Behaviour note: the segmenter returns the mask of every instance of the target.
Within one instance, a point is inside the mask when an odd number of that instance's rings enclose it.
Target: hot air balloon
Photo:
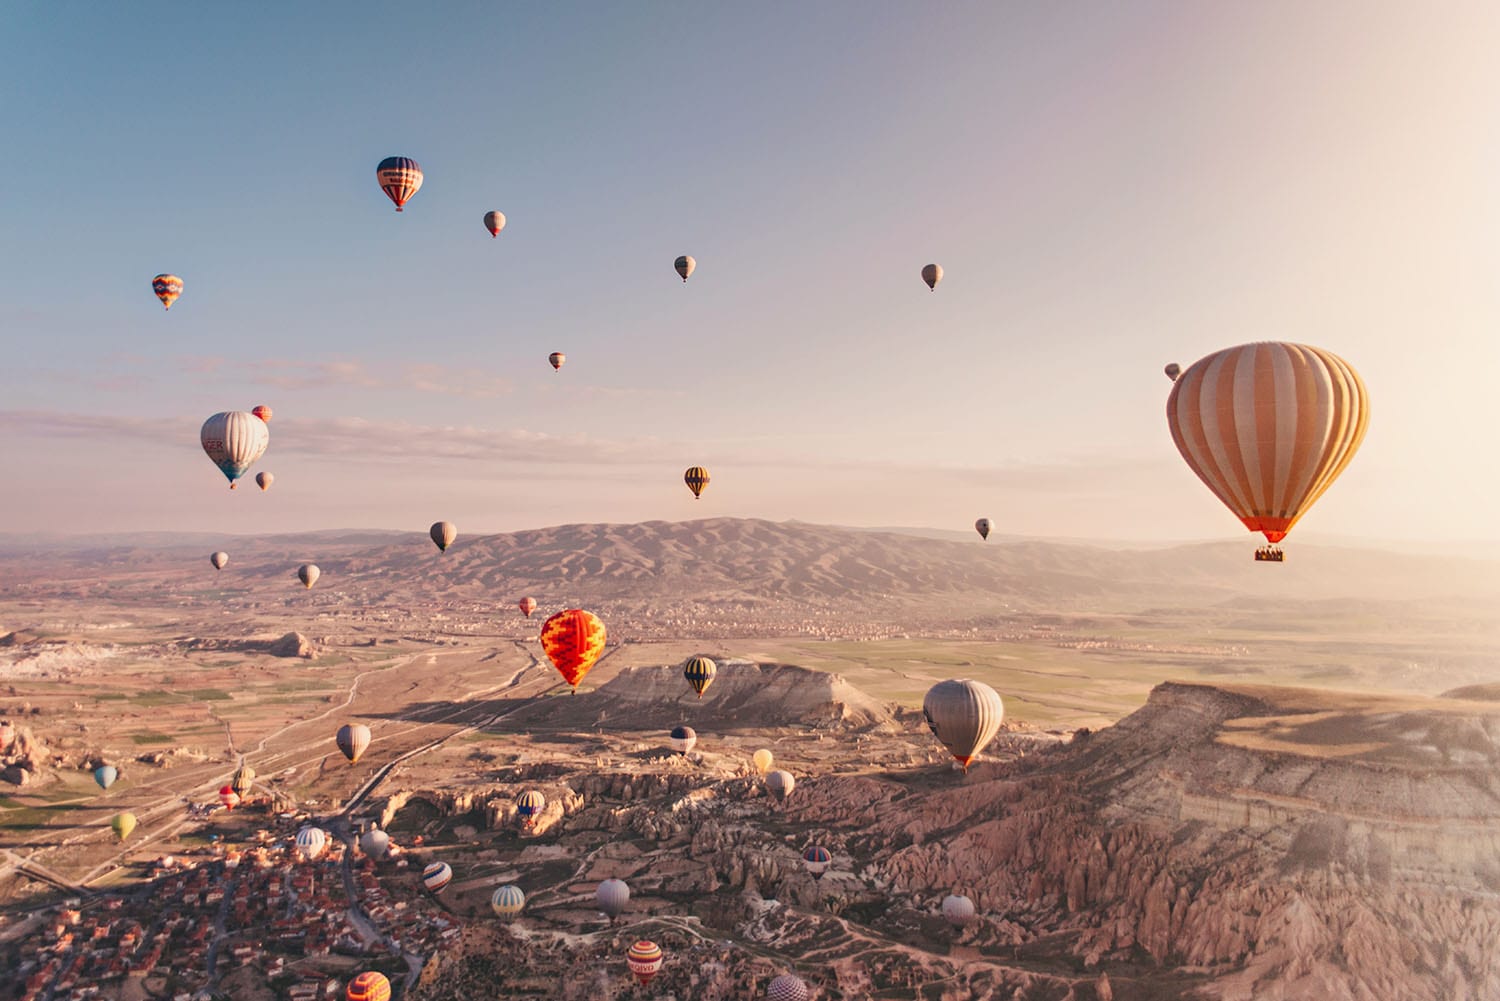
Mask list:
[[[398,212],[403,211],[403,206],[421,187],[423,180],[423,173],[419,165],[410,158],[393,156],[383,159],[377,167],[377,179],[381,188],[394,203]]]
[[[229,784],[221,787],[218,793],[219,799],[226,809],[231,811],[240,803],[240,798],[237,792]]]
[[[1360,377],[1347,362],[1328,351],[1300,344],[1261,342],[1224,349],[1195,362],[1175,380],[1167,402],[1167,418],[1174,442],[1190,468],[1251,531],[1263,533],[1269,544],[1256,552],[1256,560],[1282,562],[1283,552],[1275,547],[1348,465],[1364,438],[1369,420],[1369,395]]]
[[[596,890],[596,902],[600,910],[610,918],[611,924],[624,912],[629,900],[630,892],[627,884],[618,879],[610,878],[601,882]]]
[[[256,773],[254,769],[246,764],[242,757],[240,765],[232,778],[231,787],[243,798],[247,796],[252,788]]]
[[[368,726],[361,724],[347,724],[340,727],[336,735],[336,745],[352,765],[356,763],[371,742],[371,732]]]
[[[251,409],[252,415],[267,423],[271,421],[273,414],[272,408],[266,405],[258,405]]]
[[[506,218],[503,213],[496,211],[491,211],[486,213],[483,220],[486,228],[491,234],[492,238],[497,237],[499,232],[503,229],[506,223]]]
[[[456,538],[456,528],[451,522],[440,521],[433,524],[430,528],[429,533],[432,540],[441,551],[445,552]]]
[[[533,597],[528,596],[521,598],[518,604],[519,608],[525,617],[529,618],[538,605],[536,601]]]
[[[710,478],[708,471],[702,466],[694,466],[687,469],[684,475],[684,481],[696,499],[700,499],[703,489],[708,485]]]
[[[453,875],[453,870],[447,862],[435,861],[430,863],[424,868],[422,877],[425,888],[432,893],[439,893],[451,882]]]
[[[181,278],[172,274],[163,273],[153,277],[152,284],[154,293],[163,304],[168,311],[180,296],[183,290],[183,282]]]
[[[795,780],[791,773],[783,770],[775,770],[766,775],[766,786],[778,803],[784,803],[795,788]]]
[[[269,443],[269,432],[265,423],[247,411],[218,412],[206,420],[200,430],[200,441],[205,452],[229,480],[231,489],[235,488],[235,482],[264,454]]]
[[[674,728],[670,734],[670,743],[673,749],[684,756],[690,752],[697,742],[697,736],[695,731],[692,727],[681,725]]]
[[[549,356],[549,362],[555,370],[560,370],[566,360],[566,355],[562,352],[552,352]]]
[[[939,265],[934,263],[926,265],[922,268],[921,273],[922,280],[928,285],[930,290],[935,291],[936,285],[941,282],[943,275],[943,268]]]
[[[256,474],[255,481],[262,491],[266,491],[273,485],[275,478],[273,474],[263,471]]]
[[[492,911],[504,921],[513,920],[524,909],[526,898],[522,890],[514,885],[507,884],[499,887],[494,891],[491,900]]]
[[[377,828],[372,828],[361,835],[358,842],[361,850],[367,857],[376,860],[382,860],[386,858],[390,845],[390,839],[387,833]]]
[[[546,803],[544,795],[537,790],[529,790],[522,793],[517,802],[517,810],[524,824],[531,826],[535,824],[536,819],[544,808]]]
[[[831,863],[831,855],[826,849],[819,846],[812,846],[806,850],[803,857],[806,869],[812,875],[815,880],[820,880],[822,875],[829,867]]]
[[[118,771],[114,766],[106,764],[102,764],[94,770],[93,775],[94,779],[101,789],[107,790],[118,778]]]
[[[1174,362],[1168,364],[1163,368],[1166,375],[1170,380],[1175,382],[1181,373],[1181,369],[1180,365]]]
[[[975,523],[975,528],[983,540],[987,540],[991,530],[991,520],[985,517],[981,517]]]
[[[307,589],[311,589],[321,576],[321,569],[315,564],[305,564],[298,567],[297,576]]]
[[[322,855],[327,845],[327,835],[321,828],[310,826],[300,828],[295,837],[295,844],[297,852],[305,859],[310,860],[315,859]]]
[[[796,976],[785,974],[774,978],[768,986],[766,994],[767,1001],[809,1001],[810,993],[806,983]]]
[[[389,981],[384,975],[374,971],[367,971],[359,974],[350,981],[346,991],[346,1001],[390,1001],[392,989]]]
[[[929,689],[924,698],[923,711],[930,729],[966,771],[970,764],[999,731],[1003,718],[1003,705],[999,695],[989,685],[968,679],[943,681]]]
[[[684,677],[700,698],[715,678],[717,671],[716,664],[712,659],[702,656],[694,656],[687,659],[684,664],[683,671]]]
[[[942,902],[941,910],[944,917],[955,927],[962,927],[971,923],[976,915],[974,904],[967,896],[959,895],[947,895]]]
[[[543,625],[540,637],[542,647],[566,682],[572,687],[575,694],[578,686],[605,648],[606,632],[604,624],[592,613],[578,609],[569,609],[551,616]]]
[[[217,551],[212,554],[210,559],[213,566],[216,570],[222,570],[229,560],[228,553],[221,551]]]
[[[681,277],[685,284],[695,269],[696,263],[693,257],[686,255],[682,255],[677,258],[674,263],[674,267],[676,271]]]
[[[773,753],[767,749],[759,749],[754,754],[752,760],[757,772],[764,775],[771,767],[774,761]]]
[[[137,825],[137,819],[133,813],[125,812],[116,815],[111,822],[111,827],[118,841],[122,842],[128,838]]]
[[[657,944],[649,940],[641,940],[634,943],[627,952],[627,966],[641,987],[647,986],[663,966],[663,952]]]

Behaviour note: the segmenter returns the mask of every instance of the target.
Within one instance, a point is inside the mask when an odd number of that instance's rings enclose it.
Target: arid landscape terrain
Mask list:
[[[1483,998],[1500,996],[1500,786],[1500,567],[1492,559],[1299,545],[1284,566],[1253,565],[1246,544],[1136,549],[719,519],[700,522],[573,526],[460,540],[442,554],[420,533],[333,533],[240,539],[200,536],[0,539],[0,714],[16,735],[0,759],[0,958],[22,974],[0,989],[17,998],[193,996],[312,999],[361,968],[386,971],[399,997],[758,998],[773,975],[794,971],[822,998]],[[1007,726],[979,763],[962,774],[925,727],[921,696],[937,680],[968,677],[991,684],[1006,700]],[[536,641],[546,615],[586,607],[605,620],[610,644],[576,696],[569,695]],[[667,962],[647,989],[633,986],[623,957],[637,937],[659,942]],[[614,926],[595,907],[594,890],[607,877],[630,885],[630,906]],[[750,762],[763,747],[797,782],[778,805]],[[715,658],[720,674],[700,701],[678,667],[692,653]],[[331,831],[333,850],[311,862],[291,852],[291,838],[308,823]],[[333,747],[343,723],[369,725],[371,748],[352,766]],[[215,795],[245,762],[257,773],[243,804],[225,812]],[[507,883],[523,889],[527,906],[512,923],[491,914],[490,893]],[[958,930],[938,908],[951,892],[972,898],[979,918]],[[440,895],[424,891],[419,874],[434,859],[450,863],[455,878]],[[375,825],[398,849],[377,860],[354,846]],[[802,851],[816,843],[834,862],[816,882],[803,870]],[[516,799],[533,789],[548,803],[533,825],[520,822]],[[667,732],[684,723],[699,735],[688,755],[672,754]],[[140,826],[117,844],[110,819],[128,810]],[[324,572],[311,590],[294,578],[306,561]],[[121,772],[106,791],[91,776],[101,762]],[[539,603],[529,620],[515,606],[525,594]]]

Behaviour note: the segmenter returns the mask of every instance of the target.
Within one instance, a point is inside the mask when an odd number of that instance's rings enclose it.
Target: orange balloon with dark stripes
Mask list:
[[[542,647],[566,682],[575,690],[602,653],[606,642],[606,627],[596,615],[580,609],[569,609],[556,614],[545,620],[540,637]]]
[[[1370,410],[1368,392],[1357,372],[1345,360],[1323,349],[1292,343],[1260,342],[1220,350],[1198,361],[1179,374],[1168,397],[1167,418],[1174,442],[1191,469],[1251,531],[1263,533],[1270,544],[1278,543],[1346,468],[1366,435]]]
[[[386,976],[374,971],[367,971],[359,974],[349,983],[346,993],[347,1001],[391,1001],[391,986]]]

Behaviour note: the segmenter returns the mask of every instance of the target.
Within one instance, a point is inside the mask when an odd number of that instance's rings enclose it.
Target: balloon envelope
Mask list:
[[[211,563],[216,570],[222,570],[229,560],[228,554],[222,551],[218,551],[211,555]]]
[[[1200,359],[1178,376],[1167,400],[1167,420],[1176,446],[1191,469],[1250,531],[1263,533],[1270,544],[1279,542],[1349,464],[1364,438],[1369,420],[1369,394],[1355,369],[1331,352],[1300,344],[1265,342],[1230,347]]]
[[[519,887],[512,885],[502,885],[493,892],[491,900],[492,909],[497,916],[507,921],[511,920],[524,909],[526,899],[524,894]]]
[[[618,879],[611,878],[601,882],[596,890],[596,902],[600,910],[613,920],[623,913],[629,901],[630,892],[627,884]]]
[[[606,640],[605,625],[592,613],[579,609],[570,609],[558,613],[546,620],[542,628],[540,638],[542,647],[566,682],[575,689],[604,651]]]
[[[783,770],[776,770],[770,772],[766,777],[766,786],[778,802],[784,802],[792,792],[795,786],[795,780],[791,773]]]
[[[1003,720],[1003,703],[994,689],[984,683],[967,679],[942,681],[929,690],[924,698],[923,711],[930,729],[966,770],[970,763],[997,734]]]
[[[321,575],[320,568],[315,564],[304,564],[298,568],[297,574],[298,578],[304,585],[308,589],[312,588]]]
[[[102,765],[95,769],[93,775],[96,782],[102,789],[108,789],[116,780],[118,776],[118,771],[114,766],[108,765]]]
[[[822,875],[829,867],[831,863],[831,855],[826,849],[819,846],[811,846],[804,852],[804,863],[807,870],[815,879],[820,879]]]
[[[757,772],[764,775],[770,768],[774,761],[774,757],[771,751],[767,749],[759,749],[754,754],[752,759]]]
[[[265,452],[269,443],[269,434],[266,423],[247,411],[219,412],[206,420],[200,430],[200,442],[206,454],[228,479],[232,489],[237,481]]]
[[[403,211],[404,204],[420,189],[423,181],[423,173],[416,161],[406,157],[393,156],[383,159],[377,167],[377,180],[381,188],[394,203],[398,212]]]
[[[697,742],[697,735],[693,727],[685,726],[676,726],[670,733],[670,743],[674,750],[681,754],[685,755],[690,752]]]
[[[959,895],[947,895],[942,902],[941,909],[944,917],[952,924],[957,927],[962,927],[972,922],[976,915],[975,907],[972,902],[967,896]]]
[[[490,211],[485,214],[484,219],[484,225],[493,237],[496,237],[500,231],[504,228],[506,221],[504,214],[498,211]]]
[[[521,598],[517,605],[523,613],[525,617],[529,618],[537,606],[537,601],[532,597],[529,596]]]
[[[256,474],[255,481],[262,491],[268,490],[274,483],[274,475],[268,472],[263,472]]]
[[[112,819],[111,826],[118,840],[122,841],[128,838],[137,825],[137,819],[133,813],[125,812],[117,815]]]
[[[346,993],[346,1001],[391,1001],[391,986],[388,979],[377,971],[367,971],[359,974],[349,982]]]
[[[390,839],[386,832],[377,828],[372,828],[360,836],[359,847],[366,856],[376,860],[383,860],[389,851]]]
[[[684,475],[684,481],[693,494],[695,498],[700,498],[703,490],[709,483],[710,477],[706,468],[699,466],[694,466],[687,469]]]
[[[224,785],[219,791],[219,798],[221,802],[227,809],[231,810],[240,803],[240,798],[238,794],[231,785]]]
[[[975,523],[975,528],[982,539],[986,540],[991,531],[991,522],[989,518],[981,517]]]
[[[154,292],[165,308],[169,310],[172,305],[180,296],[183,290],[183,280],[176,275],[164,273],[154,277],[152,283]]]
[[[336,744],[338,748],[351,763],[356,763],[370,744],[372,735],[368,726],[361,724],[347,724],[340,727],[336,735]]]
[[[566,360],[566,355],[562,352],[554,352],[549,355],[549,362],[555,370],[560,370]]]
[[[780,975],[773,979],[768,986],[766,994],[767,1001],[808,1001],[810,994],[806,983],[796,976],[790,975]]]
[[[530,824],[534,823],[536,818],[545,807],[546,801],[543,794],[535,790],[529,790],[522,793],[517,802],[517,809],[524,822]]]
[[[431,539],[444,553],[456,538],[456,528],[451,522],[441,521],[432,524],[429,532]]]
[[[251,409],[251,414],[267,423],[271,421],[273,414],[272,408],[265,405],[258,405]]]
[[[1176,362],[1167,364],[1164,368],[1164,372],[1170,380],[1175,381],[1181,373],[1181,367]]]
[[[684,664],[683,673],[686,680],[700,698],[715,678],[717,671],[716,663],[710,658],[700,656],[689,657]]]
[[[936,285],[943,279],[943,270],[940,265],[933,263],[923,267],[921,273],[922,280],[929,286],[930,290],[935,290]]]
[[[696,263],[693,257],[686,255],[682,255],[677,258],[674,263],[674,268],[681,277],[683,282],[686,282],[695,269]]]
[[[231,780],[232,788],[243,797],[248,794],[252,787],[256,774],[255,770],[242,762]]]
[[[436,861],[427,865],[423,871],[423,882],[426,889],[434,893],[439,892],[451,882],[453,874],[452,868],[447,862]]]
[[[295,845],[298,852],[306,859],[313,859],[319,857],[325,849],[327,844],[327,836],[321,828],[309,826],[300,829],[295,837]]]
[[[663,964],[663,952],[657,944],[649,940],[641,940],[634,943],[627,952],[627,965],[639,984],[645,986],[653,979]]]

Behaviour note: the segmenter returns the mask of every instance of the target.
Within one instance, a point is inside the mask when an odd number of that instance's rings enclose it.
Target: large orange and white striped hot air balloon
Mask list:
[[[1369,418],[1369,395],[1360,377],[1347,362],[1328,351],[1304,345],[1279,342],[1260,342],[1223,349],[1195,362],[1175,379],[1167,404],[1167,418],[1174,442],[1191,469],[1251,531],[1263,533],[1270,545],[1257,551],[1256,560],[1282,561],[1282,552],[1275,547],[1347,466],[1364,438]]]
[[[580,609],[569,609],[556,614],[545,620],[540,637],[542,647],[557,669],[576,694],[577,687],[605,649],[606,628],[599,618],[591,613]]]

